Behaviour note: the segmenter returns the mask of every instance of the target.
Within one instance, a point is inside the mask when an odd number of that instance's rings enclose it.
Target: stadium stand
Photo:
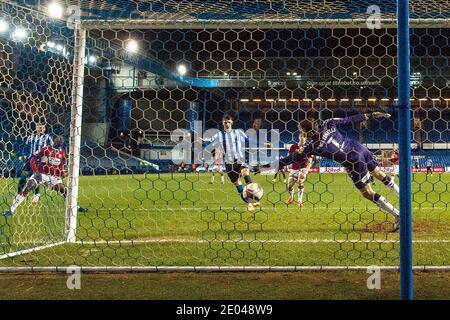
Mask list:
[[[108,147],[104,147],[84,139],[81,148],[81,158],[80,162],[81,170],[83,175],[94,175],[116,173],[124,174],[137,173],[156,172],[157,170],[147,162],[120,151],[110,146]]]

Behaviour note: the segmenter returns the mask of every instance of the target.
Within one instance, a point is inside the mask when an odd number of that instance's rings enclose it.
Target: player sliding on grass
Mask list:
[[[243,197],[243,192],[244,188],[239,177],[243,177],[246,184],[252,183],[249,173],[249,169],[245,163],[245,141],[249,139],[242,129],[232,129],[234,119],[231,114],[224,114],[223,119],[222,117],[223,130],[218,132],[209,139],[203,139],[204,142],[212,144],[216,150],[219,149],[224,155],[226,172],[231,181],[235,186],[242,199],[245,201]],[[250,211],[254,210],[254,207],[259,205],[259,201],[255,203],[248,203],[248,210]]]
[[[3,214],[6,217],[12,216],[21,203],[25,200],[28,194],[42,184],[49,185],[54,190],[62,194],[65,199],[67,195],[67,190],[61,178],[67,175],[64,166],[66,159],[66,153],[62,148],[63,140],[63,136],[59,136],[54,139],[54,146],[47,146],[43,148],[31,158],[30,163],[32,169],[34,173],[29,179],[27,183],[20,193],[16,195],[9,210]],[[87,212],[86,208],[79,207],[78,211],[83,212]]]
[[[307,159],[302,159],[302,161],[294,161],[291,165],[289,169],[288,187],[289,197],[286,204],[291,204],[294,200],[294,187],[297,182],[298,184],[298,198],[297,203],[300,208],[302,206],[302,202],[304,190],[304,184],[307,175],[312,164],[313,155],[308,155]],[[293,144],[290,148],[288,157],[296,153],[305,145],[306,141],[306,135],[300,133],[299,138],[299,143]]]
[[[357,141],[349,138],[344,138],[337,128],[337,126],[355,122],[359,122],[374,118],[390,118],[389,114],[377,112],[369,114],[363,114],[342,118],[334,118],[322,121],[316,126],[314,121],[306,120],[301,123],[301,130],[307,135],[308,139],[303,148],[300,148],[298,152],[288,156],[278,161],[280,167],[286,166],[295,162],[303,162],[311,155],[315,155],[327,158],[336,161],[344,166],[355,185],[365,198],[373,202],[383,210],[395,216],[394,231],[397,231],[399,227],[399,211],[381,195],[375,192],[372,188],[370,180],[371,173],[377,179],[381,181],[390,189],[399,194],[399,189],[392,179],[379,169],[377,162],[375,161],[372,153],[363,145]]]

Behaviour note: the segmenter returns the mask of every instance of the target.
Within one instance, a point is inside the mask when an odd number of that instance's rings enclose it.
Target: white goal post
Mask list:
[[[68,172],[68,195],[66,203],[66,211],[67,221],[66,226],[67,242],[72,243],[76,241],[76,231],[77,221],[80,162],[81,135],[82,123],[83,101],[84,72],[86,41],[86,30],[83,29],[80,22],[74,23],[74,31],[75,39],[74,48],[73,79],[72,117],[70,128],[70,142]]]

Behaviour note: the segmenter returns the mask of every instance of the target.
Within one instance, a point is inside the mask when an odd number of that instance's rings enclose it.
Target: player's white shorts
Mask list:
[[[306,169],[300,169],[296,170],[290,169],[289,174],[289,182],[295,182],[300,181],[298,182],[303,183],[306,179],[308,172]]]
[[[399,174],[399,165],[393,165],[393,169],[395,174]]]
[[[221,165],[215,165],[212,167],[212,171],[215,172],[219,172],[219,173],[224,171],[224,167]]]
[[[34,174],[29,178],[35,181],[38,185],[45,184],[53,186],[55,186],[59,184],[62,184],[63,182],[61,177],[51,176],[52,175],[41,174],[39,179],[36,178],[35,174]]]

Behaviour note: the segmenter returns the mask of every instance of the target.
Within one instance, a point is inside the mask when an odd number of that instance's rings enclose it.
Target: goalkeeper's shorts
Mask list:
[[[370,172],[373,172],[378,165],[376,161],[374,160],[371,152],[367,150],[363,150],[362,152],[352,152],[348,154],[347,162],[345,161],[344,165],[355,186],[359,189],[364,188],[370,181]]]

